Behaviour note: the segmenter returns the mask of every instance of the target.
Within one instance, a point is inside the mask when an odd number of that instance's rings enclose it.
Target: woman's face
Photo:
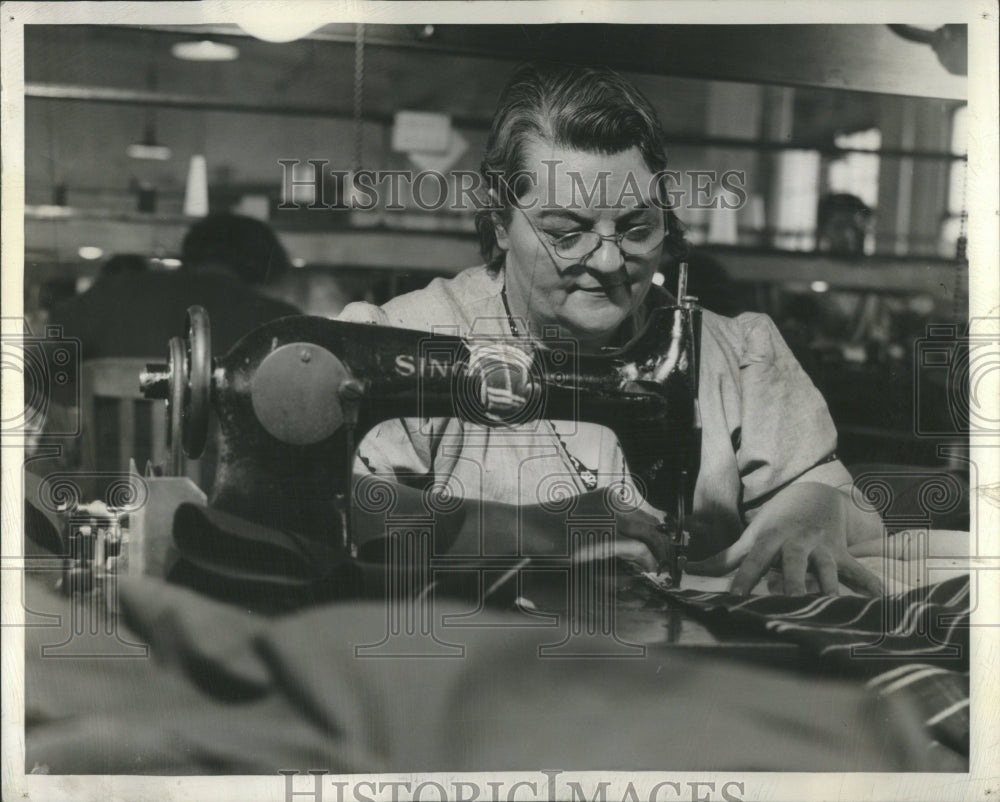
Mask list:
[[[663,231],[664,213],[649,201],[653,175],[637,148],[612,155],[561,148],[534,139],[527,148],[525,162],[537,178],[520,199],[520,209],[511,209],[509,225],[497,229],[498,244],[505,252],[506,288],[513,315],[527,318],[537,334],[546,326],[559,325],[563,336],[575,337],[583,349],[590,350],[609,344],[621,323],[634,312],[646,296],[660,260],[662,244],[641,255],[624,254],[614,239],[603,239],[589,255],[570,259],[556,253],[555,241],[571,233],[592,232],[609,238],[640,227],[651,227],[657,232]]]

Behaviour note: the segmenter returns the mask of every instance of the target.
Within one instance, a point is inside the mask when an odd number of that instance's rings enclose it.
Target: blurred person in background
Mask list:
[[[847,193],[828,193],[820,199],[817,212],[817,250],[839,256],[859,257],[864,255],[866,240],[872,228],[875,212],[857,196]]]
[[[170,337],[182,334],[187,308],[195,304],[207,308],[211,324],[212,346],[214,354],[226,353],[243,335],[271,319],[299,313],[293,305],[266,296],[261,290],[266,283],[277,280],[289,270],[289,259],[277,235],[267,224],[252,218],[220,213],[196,221],[188,231],[182,244],[181,267],[175,270],[145,270],[123,264],[103,273],[86,292],[52,307],[49,324],[63,326],[63,336],[79,338],[82,360],[110,357],[163,357]]]
[[[209,312],[212,355],[224,354],[247,333],[273,319],[298,314],[298,310],[289,303],[265,296],[262,286],[283,276],[289,270],[289,259],[275,232],[265,223],[252,218],[228,214],[213,214],[194,223],[184,237],[181,251],[182,265],[175,270],[153,269],[146,257],[125,254],[111,258],[89,290],[52,306],[47,325],[61,328],[61,337],[79,341],[79,358],[82,363],[109,358],[139,358],[151,362],[164,362],[171,337],[182,335],[188,308],[198,304]],[[95,419],[82,422],[86,435],[97,440],[97,465],[85,465],[81,437],[61,440],[58,461],[61,468],[94,470],[113,461],[121,471],[116,442],[127,435],[116,430],[115,415],[94,406]],[[43,433],[65,431],[66,423],[82,413],[77,406],[89,392],[80,379],[60,384],[53,382],[48,389]],[[202,460],[203,477],[213,476],[214,449],[211,444]],[[132,456],[142,461],[138,445]]]
[[[99,276],[105,278],[131,273],[142,273],[151,269],[150,259],[143,254],[127,253],[113,255],[102,265]]]

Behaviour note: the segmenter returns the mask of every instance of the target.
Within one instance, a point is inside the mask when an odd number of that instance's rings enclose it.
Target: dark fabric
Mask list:
[[[47,594],[29,582],[28,607],[60,616],[60,625],[26,629],[26,770],[53,773],[207,773],[272,774],[279,770],[325,769],[335,773],[560,769],[571,770],[943,771],[964,769],[946,750],[932,750],[911,708],[900,699],[882,699],[857,684],[795,676],[672,650],[650,651],[643,659],[555,659],[540,656],[539,645],[558,643],[567,630],[523,626],[524,619],[490,613],[474,628],[442,627],[440,615],[470,611],[450,604],[434,608],[436,640],[423,638],[424,652],[415,660],[390,636],[390,610],[385,604],[355,603],[329,604],[270,620],[150,578],[122,578],[113,594],[122,615],[105,619],[103,608]],[[101,625],[70,633],[80,614]]]
[[[331,573],[343,560],[343,550],[289,531],[275,529],[225,512],[213,507],[184,503],[175,512],[173,530],[174,542],[183,558],[202,569],[236,581],[288,586],[300,586],[320,581]]]
[[[236,604],[245,609],[265,615],[276,615],[335,600],[380,597],[385,586],[385,566],[348,559],[344,549],[335,544],[322,543],[298,533],[266,526],[209,506],[185,503],[176,508],[172,529],[173,541],[180,557],[166,578],[172,583],[190,588],[216,600]]]
[[[187,308],[193,305],[205,306],[210,318],[213,354],[224,354],[244,335],[267,321],[298,313],[297,309],[287,303],[264,296],[234,275],[222,271],[205,273],[191,270],[141,272],[101,278],[86,292],[53,307],[48,324],[63,327],[63,336],[81,339],[81,360],[109,357],[147,357],[166,354],[169,337],[182,335]]]
[[[431,570],[428,553],[418,558],[415,552],[389,563],[387,539],[375,539],[363,544],[357,557],[348,559],[344,548],[311,539],[299,533],[261,525],[210,506],[185,503],[176,508],[172,532],[179,558],[167,577],[169,582],[195,590],[213,599],[234,604],[262,615],[276,615],[339,599],[384,599],[387,586],[410,587],[414,595],[432,585],[437,595],[483,601],[493,607],[512,608],[517,594],[517,573],[508,573],[505,583],[492,587],[484,598],[474,560],[451,559],[448,570]]]
[[[960,733],[921,727],[928,717],[927,702],[942,699],[927,682],[950,669],[863,682],[783,673],[669,648],[650,649],[636,659],[548,657],[541,648],[563,643],[571,630],[564,615],[550,627],[525,614],[479,610],[473,625],[458,619],[479,609],[479,596],[440,585],[420,602],[390,603],[385,564],[355,563],[371,571],[356,587],[336,586],[336,572],[324,576],[323,551],[293,535],[251,525],[227,514],[189,504],[177,517],[179,532],[202,589],[227,603],[151,577],[114,578],[101,593],[70,599],[52,594],[29,576],[26,605],[32,625],[26,628],[26,769],[54,773],[247,774],[314,769],[340,773],[548,768],[609,770],[964,771]],[[759,599],[771,612],[801,608],[801,599]],[[382,601],[329,601],[318,589],[350,597],[366,592]],[[275,565],[292,565],[284,581],[275,576]],[[228,580],[222,569],[226,550],[243,552],[230,555]],[[825,628],[844,634],[832,616]],[[389,583],[397,592],[405,583],[398,576]],[[831,641],[819,628],[817,645]],[[598,635],[594,652],[608,646]]]
[[[668,598],[705,617],[706,622],[764,632],[798,643],[818,668],[840,676],[867,679],[871,688],[883,696],[904,695],[915,708],[934,739],[963,755],[969,754],[969,638],[970,584],[968,576],[960,576],[937,584],[914,589],[904,593],[877,598],[854,596],[774,596],[738,597],[723,593],[660,589]]]

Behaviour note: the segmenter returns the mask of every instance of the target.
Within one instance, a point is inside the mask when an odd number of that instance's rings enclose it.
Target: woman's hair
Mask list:
[[[633,85],[609,68],[539,62],[526,64],[516,70],[499,98],[480,171],[492,195],[490,205],[477,211],[476,222],[482,256],[492,272],[503,266],[504,253],[498,246],[493,215],[498,214],[506,226],[510,223],[511,207],[526,190],[530,179],[523,174],[514,178],[512,187],[503,178],[531,168],[524,163],[526,149],[532,140],[589,152],[615,154],[637,147],[651,172],[658,174],[667,167],[665,139],[656,113],[649,102]],[[671,210],[666,211],[667,250],[676,256],[685,248],[682,225]],[[667,203],[665,192],[659,191],[660,204]]]

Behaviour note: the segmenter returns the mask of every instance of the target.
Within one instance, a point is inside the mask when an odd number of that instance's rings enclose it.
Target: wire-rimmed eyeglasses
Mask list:
[[[650,252],[660,245],[666,238],[666,226],[656,226],[646,223],[632,227],[623,232],[611,235],[602,235],[592,231],[574,231],[555,237],[551,233],[540,230],[527,213],[514,201],[511,205],[518,210],[539,238],[550,245],[558,256],[568,259],[583,259],[594,253],[605,240],[614,241],[622,254],[630,256],[641,256]],[[507,180],[498,176],[501,183],[513,194]]]
[[[592,231],[571,232],[550,241],[556,254],[564,258],[579,259],[589,256],[599,248],[602,241],[614,241],[623,254],[637,256],[647,254],[662,243],[666,235],[664,228],[644,224],[633,227],[621,233],[610,235],[602,235]]]

